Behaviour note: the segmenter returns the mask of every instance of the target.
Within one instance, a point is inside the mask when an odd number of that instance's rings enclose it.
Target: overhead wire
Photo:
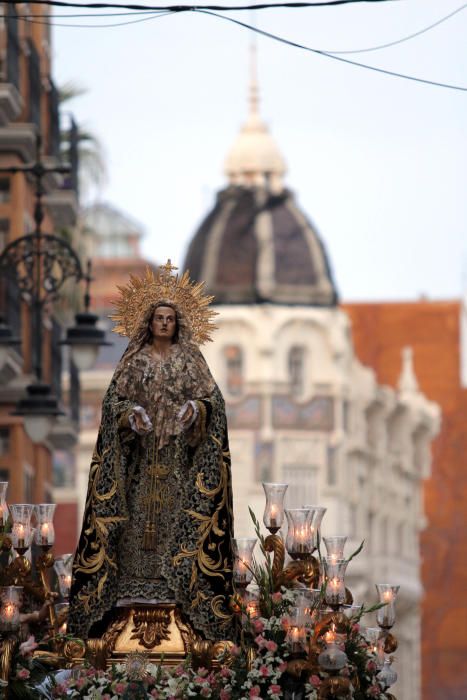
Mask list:
[[[252,5],[237,7],[208,5],[188,6],[166,6],[165,8],[134,5],[117,5],[105,3],[95,3],[85,4],[69,2],[62,0],[31,0],[30,4],[42,4],[56,6],[69,6],[101,9],[106,8],[115,8],[132,10],[135,14],[144,14],[149,16],[123,22],[107,24],[93,24],[89,25],[56,23],[34,16],[17,16],[28,22],[60,27],[91,28],[104,28],[126,26],[184,11],[190,11],[209,15],[235,24],[271,39],[290,46],[372,71],[424,84],[460,91],[467,92],[467,86],[456,85],[422,78],[374,66],[349,59],[343,58],[344,54],[362,53],[390,47],[411,39],[423,34],[446,21],[466,8],[467,3],[426,27],[401,39],[381,45],[358,50],[336,51],[323,50],[304,45],[234,18],[220,14],[208,8],[221,7],[223,11],[234,9],[243,10],[268,9],[282,7],[310,7],[351,4],[358,2],[367,2],[400,1],[398,0],[330,0],[326,2],[316,3],[305,2]],[[126,15],[132,13],[112,13],[112,16]],[[97,16],[108,16],[103,13]]]
[[[232,17],[226,16],[210,11],[198,9],[197,13],[205,14],[211,16],[236,24],[242,27],[278,42],[344,63],[387,75],[434,86],[465,92],[467,92],[467,86],[462,86],[420,78],[406,74],[381,68],[349,59],[335,54],[301,44],[241,21]]]
[[[467,2],[447,15],[420,30],[394,41],[379,45],[367,48],[352,50],[341,50],[337,51],[333,50],[326,50],[326,53],[331,53],[335,55],[355,54],[360,53],[370,52],[392,47],[408,41],[424,34],[445,22],[462,11],[467,7]]]
[[[23,21],[34,24],[39,24],[47,26],[74,28],[87,28],[94,29],[118,27],[130,25],[160,18],[174,14],[170,11],[153,13],[151,15],[123,22],[118,22],[103,24],[82,24],[70,23],[72,24],[51,22],[42,18],[34,17],[35,18],[27,17],[29,18],[23,17]]]
[[[357,4],[373,4],[389,2],[401,2],[401,0],[324,0],[321,2],[285,2],[275,3],[271,2],[265,3],[236,6],[232,5],[186,5],[152,6],[136,4],[104,3],[106,2],[94,3],[87,3],[73,2],[66,0],[30,0],[29,5],[44,5],[54,7],[67,7],[97,9],[117,9],[165,11],[178,12],[191,11],[199,9],[214,11],[244,11],[286,8],[324,7]],[[15,5],[15,1],[11,0],[7,4]]]

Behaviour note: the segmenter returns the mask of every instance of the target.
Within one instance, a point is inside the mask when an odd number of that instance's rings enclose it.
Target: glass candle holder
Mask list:
[[[61,602],[54,605],[56,617],[58,624],[58,633],[65,635],[67,632],[67,625],[69,606],[69,602]]]
[[[342,559],[336,561],[332,558],[326,557],[324,561],[326,588],[325,593],[325,601],[330,605],[342,605],[346,601],[345,576],[348,560]]]
[[[0,528],[2,527],[4,528],[7,523],[9,515],[8,507],[6,501],[6,495],[8,487],[8,482],[0,482]]]
[[[399,585],[388,584],[376,584],[376,588],[379,596],[379,602],[384,604],[384,607],[377,610],[377,622],[380,627],[384,629],[391,629],[395,622],[396,617],[395,606],[395,601],[400,588]]]
[[[72,577],[73,554],[66,554],[54,561],[54,569],[57,575],[60,593],[63,598],[68,598],[70,592]]]
[[[266,528],[274,535],[282,526],[284,519],[284,507],[283,503],[288,484],[270,483],[262,483],[266,498],[266,503],[263,518],[263,522]]]
[[[32,537],[31,518],[33,512],[34,506],[30,504],[13,504],[9,506],[13,524],[11,534],[12,544],[13,548],[20,554],[24,554],[30,546]]]
[[[381,629],[377,627],[369,627],[365,629],[365,637],[369,645],[371,651],[377,658],[376,663],[378,668],[382,668],[384,661],[384,638],[382,635]]]
[[[288,529],[286,541],[286,550],[293,559],[299,559],[311,555],[314,549],[313,538],[312,522],[314,511],[309,509],[304,508],[302,509],[286,509],[285,512],[288,523]]]
[[[3,632],[14,632],[18,630],[20,626],[20,609],[22,601],[22,596],[23,588],[18,586],[8,586],[0,588],[0,630]]]
[[[332,560],[336,561],[344,559],[344,550],[345,544],[347,540],[347,536],[332,536],[330,537],[324,537],[323,540],[325,544],[327,552],[328,557]]]
[[[318,664],[326,671],[338,671],[347,665],[348,659],[346,653],[339,648],[335,641],[326,641],[326,646],[325,648],[318,657]]]
[[[38,546],[50,548],[54,544],[55,538],[53,519],[56,506],[55,504],[39,504],[35,506],[35,511],[37,522],[35,537],[35,541]]]
[[[378,675],[378,681],[381,685],[384,691],[396,683],[398,676],[397,672],[393,669],[392,664],[392,658],[388,658],[384,660],[383,667]]]
[[[299,653],[306,650],[307,634],[307,629],[306,629],[309,619],[306,614],[305,608],[296,606],[290,609],[288,617],[288,626],[286,638],[286,643],[291,653]]]
[[[235,538],[233,541],[233,545],[235,558],[234,563],[233,578],[234,584],[238,587],[246,587],[251,581],[253,577],[252,569],[253,557],[253,551],[257,541],[257,538]]]
[[[308,509],[314,511],[312,522],[313,538],[314,549],[318,548],[320,537],[320,531],[322,520],[327,510],[327,508],[315,505],[304,505],[303,508]]]

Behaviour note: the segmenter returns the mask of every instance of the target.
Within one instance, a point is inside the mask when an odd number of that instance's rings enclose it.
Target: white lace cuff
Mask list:
[[[138,434],[142,435],[150,431],[153,427],[150,419],[146,411],[143,407],[139,406],[135,406],[132,413],[130,414],[128,418],[131,429]],[[145,429],[144,431],[137,429],[135,418],[135,413],[141,416]]]
[[[183,417],[187,411],[189,406],[191,406],[193,410],[193,413],[190,420],[187,424],[183,424],[185,430],[188,430],[195,422],[198,416],[199,412],[198,407],[195,401],[189,400],[182,407],[179,412],[177,417],[180,422],[182,422]]]

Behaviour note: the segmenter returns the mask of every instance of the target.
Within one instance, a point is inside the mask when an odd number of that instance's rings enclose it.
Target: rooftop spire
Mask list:
[[[257,66],[257,49],[256,42],[253,38],[250,45],[250,95],[249,99],[250,113],[250,117],[259,117],[259,92]]]
[[[257,51],[256,44],[253,40],[250,46],[250,67],[249,96],[248,100],[249,108],[249,114],[227,157],[225,164],[225,171],[231,184],[249,187],[266,187],[275,193],[283,190],[282,178],[286,171],[285,162],[265,123],[261,119],[259,112],[259,91],[257,71]]]

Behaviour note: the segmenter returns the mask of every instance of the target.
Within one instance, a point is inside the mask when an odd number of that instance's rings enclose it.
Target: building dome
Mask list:
[[[214,207],[201,224],[190,243],[184,265],[194,279],[205,281],[209,292],[215,296],[215,304],[253,304],[265,302],[282,304],[332,306],[337,305],[337,293],[334,285],[326,252],[316,230],[296,204],[293,194],[284,187],[285,162],[273,138],[259,115],[257,82],[253,62],[249,116],[227,156],[224,168],[230,184],[218,194]]]

